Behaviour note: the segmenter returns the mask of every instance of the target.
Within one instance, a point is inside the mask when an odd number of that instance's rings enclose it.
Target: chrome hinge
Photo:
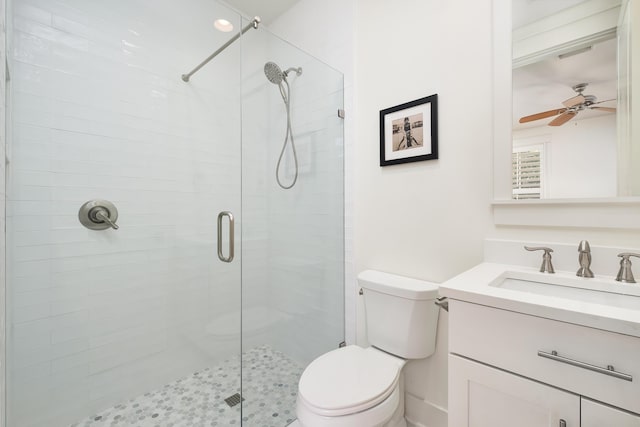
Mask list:
[[[447,297],[437,297],[434,303],[443,309],[448,312],[449,310],[449,303]]]
[[[364,293],[362,288],[361,287],[358,293],[361,297]]]
[[[338,348],[341,348],[346,347],[346,343],[347,342],[343,341],[339,343]]]
[[[338,117],[344,119],[345,117],[345,110],[343,109],[338,109]]]

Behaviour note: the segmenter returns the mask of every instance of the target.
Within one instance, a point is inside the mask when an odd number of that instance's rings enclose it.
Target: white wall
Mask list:
[[[210,365],[214,360],[239,352],[240,265],[216,262],[216,216],[221,210],[240,210],[240,44],[235,45],[186,83],[179,78],[227,38],[214,30],[209,18],[223,12],[215,2],[190,0],[188,5],[169,0],[150,3],[146,1],[87,2],[79,0],[21,0],[15,2],[12,58],[13,130],[7,219],[9,232],[8,299],[9,424],[18,426],[67,425],[92,413]],[[76,213],[85,200],[107,198],[118,206],[120,230],[90,231],[80,225]],[[228,322],[218,329],[220,317]]]
[[[356,334],[357,285],[354,273],[371,268],[440,282],[482,260],[482,243],[490,218],[490,119],[486,114],[490,92],[490,12],[488,0],[469,6],[468,15],[459,19],[459,6],[412,1],[402,6],[383,1],[317,2],[302,0],[269,27],[273,31],[345,73],[346,203],[346,332],[347,342],[367,344],[360,317]],[[378,113],[381,109],[422,97],[438,92],[440,99],[440,160],[382,168],[378,167]],[[409,414],[415,421],[434,426],[446,426],[446,368],[446,313],[440,320],[438,351],[431,359],[408,365]],[[469,108],[470,100],[487,100],[486,107]],[[474,75],[469,75],[469,63],[473,63]]]
[[[482,257],[482,241],[490,224],[491,164],[491,2],[487,0],[470,2],[403,1],[394,3],[376,0],[357,2],[357,118],[355,211],[356,235],[355,241],[356,271],[371,268],[437,282],[443,281],[481,261]],[[380,167],[378,161],[378,111],[435,93],[439,96],[439,159],[403,165]],[[447,315],[443,311],[440,316],[437,353],[429,359],[410,363],[407,367],[408,417],[425,425],[443,427],[446,423],[447,389],[446,333]]]
[[[492,89],[491,1],[484,0],[479,2],[436,2],[404,1],[398,2],[358,1],[356,69],[358,121],[355,157],[356,165],[356,220],[355,259],[356,271],[373,268],[439,282],[454,276],[482,260],[482,241],[486,236],[534,241],[576,243],[586,238],[594,244],[637,248],[640,236],[637,230],[522,227],[495,227],[491,218]],[[381,168],[377,164],[378,110],[437,92],[440,102],[440,160]],[[440,317],[438,351],[430,359],[410,364],[407,368],[408,414],[413,420],[429,426],[445,426],[447,421],[438,407],[446,408],[446,340],[446,314]],[[612,270],[615,275],[615,260],[611,260]]]
[[[581,120],[573,121],[559,127],[543,126],[513,131],[514,145],[525,145],[529,142],[545,140],[544,156],[545,172],[544,178],[545,198],[564,198],[615,197],[617,193],[617,166],[616,116],[611,114]]]
[[[483,238],[492,237],[537,241],[573,243],[588,237],[594,244],[636,247],[639,234],[632,230],[522,227],[495,227],[491,217],[492,177],[492,89],[491,2],[443,2],[408,0],[389,2],[378,0],[355,1],[355,11],[336,2],[321,6],[309,1],[301,0],[284,19],[276,22],[273,30],[345,72],[345,84],[350,81],[347,67],[331,54],[340,54],[346,46],[354,57],[354,106],[357,116],[351,139],[346,122],[347,148],[353,143],[353,153],[347,152],[347,183],[353,182],[354,272],[370,268],[441,282],[483,260]],[[378,164],[378,110],[434,93],[439,94],[440,160],[380,168]],[[411,363],[407,368],[408,414],[412,421],[428,426],[444,427],[446,423],[446,351],[447,315],[442,312],[438,333],[438,351],[429,360]],[[354,316],[349,313],[357,289],[352,278],[347,283],[347,331],[353,330]],[[358,342],[366,344],[361,314],[358,320]],[[350,223],[349,190],[347,186],[347,222]],[[348,40],[354,30],[355,41]],[[347,118],[353,117],[347,107]]]

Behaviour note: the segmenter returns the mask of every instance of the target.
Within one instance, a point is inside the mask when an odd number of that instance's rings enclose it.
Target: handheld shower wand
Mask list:
[[[278,160],[275,173],[277,182],[280,187],[284,189],[289,189],[293,187],[297,181],[298,175],[298,162],[294,139],[292,129],[290,107],[290,94],[291,90],[287,78],[290,72],[295,71],[297,76],[302,75],[302,67],[296,68],[292,67],[283,72],[275,62],[267,62],[264,67],[264,74],[271,83],[278,85],[283,101],[284,101],[287,115],[287,124],[284,142]],[[288,185],[283,184],[280,179],[280,168],[287,144],[290,140],[295,165],[295,169],[293,181]]]

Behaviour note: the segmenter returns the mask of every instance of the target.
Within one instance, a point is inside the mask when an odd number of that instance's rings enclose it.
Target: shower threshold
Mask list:
[[[252,426],[284,427],[295,421],[295,406],[298,380],[304,368],[280,352],[274,350],[267,346],[260,346],[243,353],[243,393],[240,397],[239,365],[239,357],[230,358],[216,365],[194,373],[190,376],[169,383],[158,389],[148,392],[75,423],[70,427],[96,427],[115,426],[156,427]],[[235,393],[242,399],[241,404],[231,406],[224,400]]]

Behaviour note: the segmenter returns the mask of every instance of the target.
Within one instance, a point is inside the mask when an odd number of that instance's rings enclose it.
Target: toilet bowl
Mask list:
[[[371,347],[366,349],[356,346],[348,346],[327,353],[314,360],[305,370],[299,383],[296,413],[302,426],[346,427],[351,426],[382,426],[405,427],[405,422],[389,424],[391,420],[404,421],[402,414],[398,414],[398,409],[401,399],[402,367],[406,364],[404,360],[387,354]]]
[[[304,371],[299,382],[296,409],[298,424],[303,427],[407,427],[404,415],[404,391],[403,368],[408,359],[418,359],[430,356],[434,352],[438,310],[434,303],[438,288],[436,284],[375,271],[367,270],[357,277],[363,289],[370,347],[364,348],[353,345],[331,351],[315,359]]]

